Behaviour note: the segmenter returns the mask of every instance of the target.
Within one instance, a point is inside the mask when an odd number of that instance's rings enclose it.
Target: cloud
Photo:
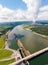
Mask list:
[[[14,11],[9,9],[5,7],[4,8],[1,4],[0,6],[0,22],[5,21],[3,22],[8,21],[9,21],[10,17],[8,16]]]
[[[25,20],[26,19],[25,14],[25,12],[23,10],[19,9],[15,11],[10,9],[6,7],[3,7],[1,4],[0,7],[0,22],[6,22],[19,20]]]
[[[48,11],[48,5],[42,7],[41,6],[40,11]]]
[[[41,7],[40,10],[38,17],[38,20],[48,20],[48,5]]]
[[[26,5],[27,7],[28,8],[24,11],[20,9],[16,10],[12,10],[8,8],[1,5],[0,6],[0,22],[15,21],[20,20],[33,20],[33,21],[37,19],[38,20],[48,20],[48,5],[41,7],[40,6],[40,1],[42,0],[22,0]]]
[[[40,1],[42,0],[22,0],[26,3],[27,7],[27,10],[31,18],[31,14],[32,16],[32,20],[36,20],[38,15],[40,5]]]

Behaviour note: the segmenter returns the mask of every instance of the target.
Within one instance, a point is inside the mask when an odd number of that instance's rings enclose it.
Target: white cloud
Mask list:
[[[40,11],[48,11],[48,5],[42,7],[41,6]]]
[[[1,4],[0,6],[0,22],[5,21],[9,21],[10,16],[7,15],[9,15],[14,11],[9,9],[5,7],[4,8]]]
[[[27,10],[29,15],[29,19],[31,17],[33,21],[35,18],[35,21],[38,15],[40,5],[40,1],[42,0],[23,0],[26,4],[27,6]]]
[[[20,9],[19,9],[15,11],[10,9],[6,7],[2,7],[4,6],[0,5],[0,22],[10,21],[23,20],[32,20],[37,19],[38,16],[38,20],[48,20],[48,5],[46,6],[40,7],[40,1],[42,0],[23,0],[24,3],[26,3],[27,8],[28,9],[24,11]]]
[[[40,8],[40,11],[38,16],[38,20],[48,20],[48,5],[46,6],[44,6]]]
[[[25,19],[24,14],[24,12],[23,11],[19,9],[15,11],[2,6],[1,4],[0,7],[0,22],[13,21],[20,20],[24,20]]]

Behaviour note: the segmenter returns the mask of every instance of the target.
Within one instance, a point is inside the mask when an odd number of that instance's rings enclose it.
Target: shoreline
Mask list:
[[[34,32],[32,33],[38,35],[47,40],[48,40],[48,36],[40,34],[36,32],[31,30],[28,28],[24,29],[31,32]]]

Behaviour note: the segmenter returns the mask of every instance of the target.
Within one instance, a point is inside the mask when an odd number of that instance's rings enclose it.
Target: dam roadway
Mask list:
[[[9,65],[16,65],[21,62],[25,60],[28,60],[38,55],[47,51],[48,53],[48,47],[46,48],[41,50],[28,56],[22,59],[18,60],[18,61],[11,64]]]

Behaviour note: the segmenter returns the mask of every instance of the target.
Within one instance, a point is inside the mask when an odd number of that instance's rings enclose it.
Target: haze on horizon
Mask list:
[[[18,21],[31,20],[35,22],[35,20],[48,20],[48,0],[0,0],[0,22],[5,22]]]

